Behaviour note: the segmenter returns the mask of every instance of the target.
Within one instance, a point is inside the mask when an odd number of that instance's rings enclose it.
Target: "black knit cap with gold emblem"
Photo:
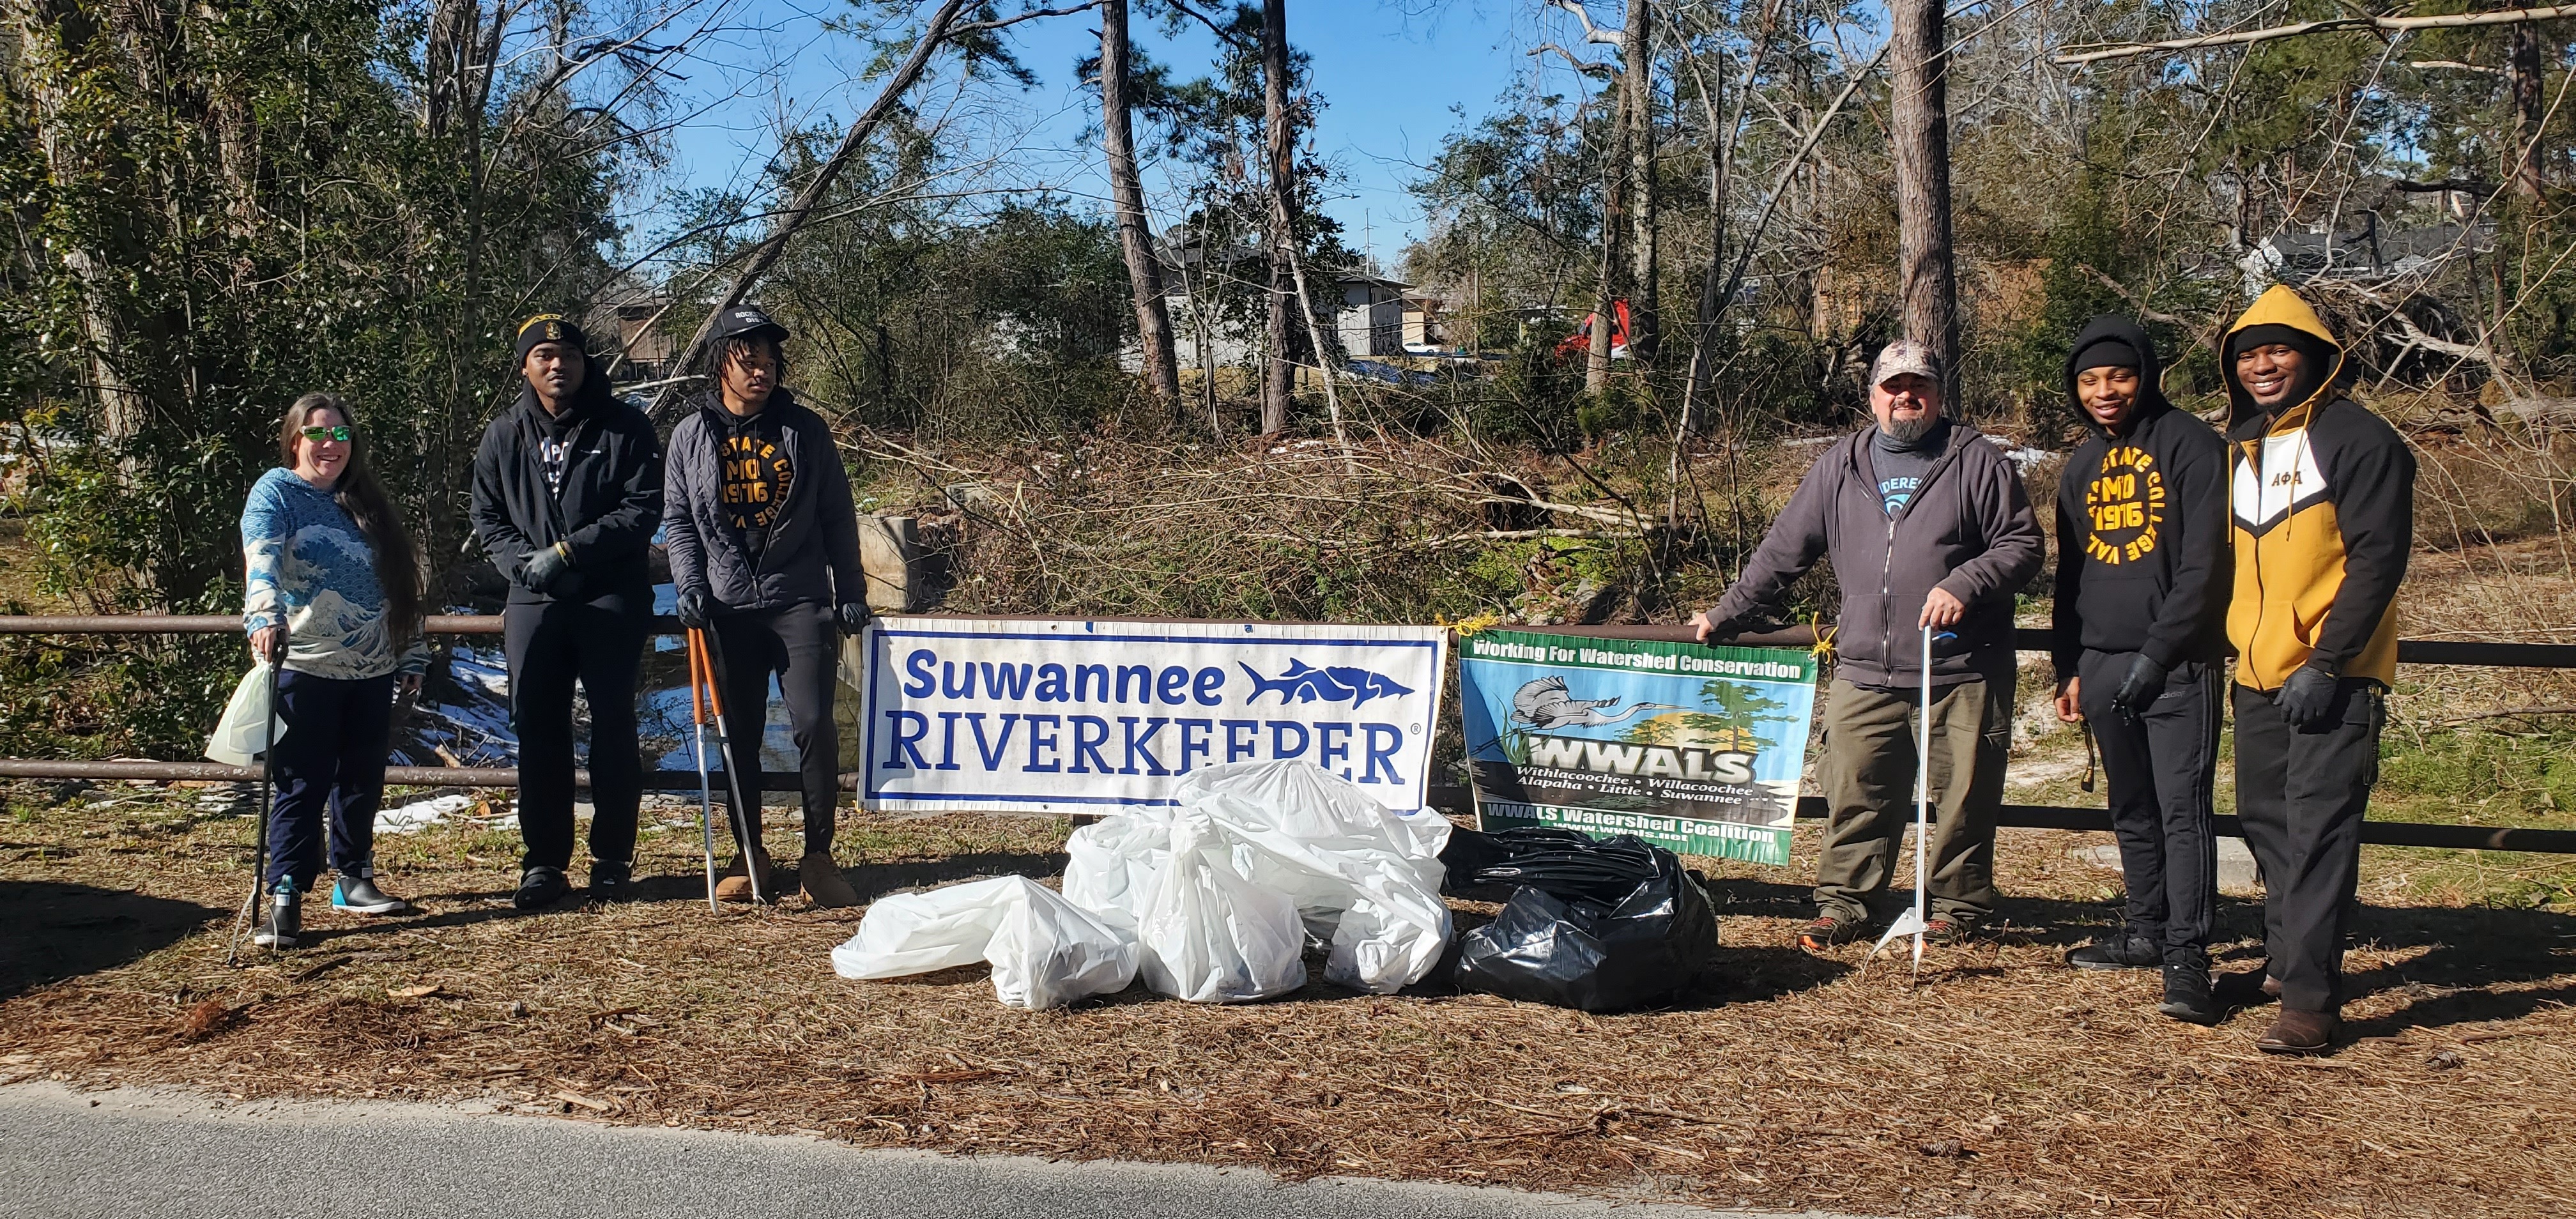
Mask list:
[[[517,357],[522,360],[537,346],[544,343],[568,344],[583,351],[587,356],[586,337],[576,323],[559,314],[540,314],[528,318],[520,324],[516,337],[515,348]]]

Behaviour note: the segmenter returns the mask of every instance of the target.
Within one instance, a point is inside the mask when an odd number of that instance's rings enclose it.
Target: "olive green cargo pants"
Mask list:
[[[1913,820],[1920,690],[1888,691],[1863,688],[1838,679],[1831,682],[1818,770],[1829,814],[1814,895],[1820,914],[1867,921],[1888,890],[1904,833]],[[1997,898],[1992,879],[1996,828],[2009,745],[2016,672],[2008,659],[1977,679],[1933,690],[1930,740],[1931,852],[1928,884],[1930,913],[1973,928],[1992,916]]]

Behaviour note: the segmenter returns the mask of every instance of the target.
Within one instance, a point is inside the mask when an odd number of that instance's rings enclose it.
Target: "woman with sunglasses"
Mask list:
[[[268,471],[252,488],[241,522],[246,568],[245,626],[257,655],[280,663],[277,712],[284,726],[273,751],[275,798],[270,817],[269,909],[253,940],[276,949],[295,946],[301,928],[300,905],[325,863],[324,824],[327,816],[333,908],[372,916],[408,913],[409,905],[377,888],[372,853],[374,822],[380,804],[397,681],[406,694],[416,691],[428,656],[421,638],[421,589],[413,546],[380,484],[366,467],[347,404],[335,395],[312,393],[299,398],[285,414],[279,436],[281,467]]]

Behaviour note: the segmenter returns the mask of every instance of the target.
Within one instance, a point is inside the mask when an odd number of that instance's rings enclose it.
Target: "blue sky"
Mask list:
[[[1407,241],[1421,235],[1426,220],[1405,187],[1449,133],[1491,111],[1505,91],[1541,72],[1550,88],[1572,91],[1576,78],[1559,63],[1535,64],[1524,48],[1545,36],[1573,43],[1559,28],[1572,23],[1529,0],[1484,4],[1453,0],[1290,0],[1291,42],[1313,57],[1313,84],[1327,104],[1312,135],[1317,151],[1343,174],[1325,207],[1345,225],[1347,242],[1393,264]],[[729,22],[740,30],[707,45],[672,99],[688,114],[673,133],[674,160],[661,187],[738,187],[752,182],[775,146],[780,121],[837,128],[877,93],[876,82],[853,80],[869,53],[852,34],[826,29],[826,21],[862,13],[837,0],[736,0]],[[1050,188],[1095,205],[1106,190],[1087,130],[1096,118],[1096,101],[1073,79],[1073,64],[1097,51],[1097,22],[1086,14],[1030,21],[1009,31],[1014,51],[1039,81],[1024,91],[1002,83],[960,92],[952,78],[917,89],[913,99],[947,118],[965,146],[977,149],[981,174],[1021,186]],[[1167,37],[1160,23],[1139,19],[1132,34],[1140,49],[1184,78],[1202,74],[1213,59],[1214,38],[1195,24]],[[632,222],[639,238],[650,234],[658,217],[648,194]],[[1160,178],[1148,167],[1149,194]]]

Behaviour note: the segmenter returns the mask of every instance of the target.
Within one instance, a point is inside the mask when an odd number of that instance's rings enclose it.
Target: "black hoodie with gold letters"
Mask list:
[[[2067,364],[2067,393],[2075,398],[2076,367],[2088,349],[2105,342],[2122,344],[2139,357],[2139,396],[2120,436],[2110,435],[2075,404],[2094,434],[2071,455],[2060,480],[2057,501],[2058,560],[2053,613],[2053,654],[2060,682],[2075,675],[2081,651],[2142,652],[2167,669],[2187,661],[2216,662],[2223,653],[2228,561],[2227,446],[2208,425],[2169,404],[2162,392],[2157,354],[2146,332],[2127,318],[2104,314],[2080,331]]]
[[[2232,448],[2231,508],[2235,574],[2226,632],[2239,657],[2236,681],[2261,692],[2275,690],[2304,665],[2336,675],[2394,683],[2397,625],[2393,605],[2412,547],[2415,459],[2400,435],[2376,414],[2337,392],[2344,362],[2342,348],[2305,300],[2285,286],[2270,287],[2230,328],[2221,348],[2221,369],[2230,397],[2227,438]],[[2253,401],[2236,376],[2234,353],[2241,339],[2286,341],[2305,352],[2311,366],[2280,409],[2266,409]]]

